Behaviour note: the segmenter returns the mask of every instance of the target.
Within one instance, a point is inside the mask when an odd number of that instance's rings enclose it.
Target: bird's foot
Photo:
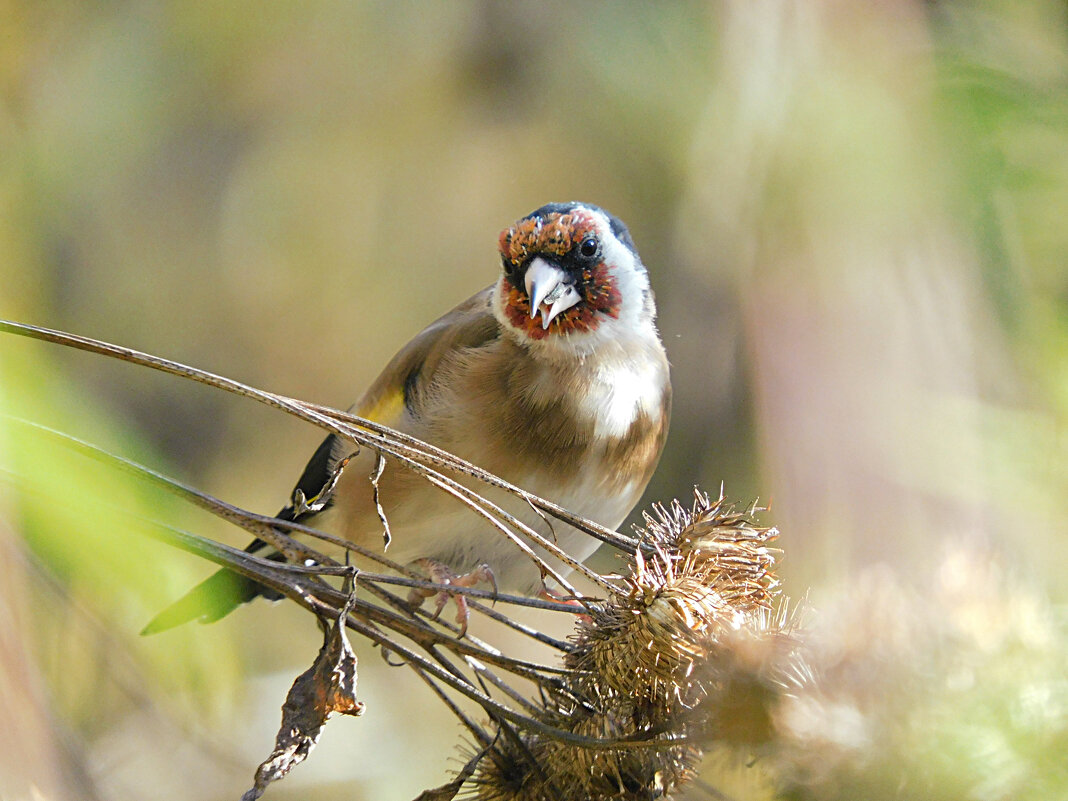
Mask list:
[[[490,583],[496,594],[497,586],[493,571],[486,563],[465,574],[457,575],[446,565],[436,560],[424,558],[413,562],[426,572],[430,580],[438,584],[467,588],[471,588],[480,583]],[[469,619],[469,607],[464,594],[435,589],[413,588],[408,595],[409,605],[420,606],[426,598],[435,597],[434,619],[438,618],[450,598],[455,601],[457,609],[456,623],[460,625],[458,638],[462,638],[466,633]]]

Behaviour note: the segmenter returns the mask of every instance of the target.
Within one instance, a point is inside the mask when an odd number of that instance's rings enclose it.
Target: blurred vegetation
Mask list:
[[[936,598],[960,551],[990,554],[1010,605],[983,608],[958,641],[970,681],[914,702],[916,715],[887,718],[898,738],[923,730],[903,765],[920,772],[929,797],[989,799],[1068,797],[1068,781],[1053,759],[1068,727],[1063,655],[1068,499],[1068,9],[1054,0],[873,3],[825,2],[534,3],[52,2],[0,1],[0,316],[82,333],[194,364],[269,389],[344,408],[421,326],[494,279],[496,233],[519,216],[550,200],[582,199],[605,206],[628,222],[654,281],[677,395],[670,440],[648,498],[688,497],[693,482],[772,503],[766,519],[782,528],[787,590],[834,616],[882,570],[894,596]],[[0,698],[24,734],[0,748],[0,797],[93,798],[238,798],[272,736],[284,687],[317,650],[318,635],[298,610],[258,605],[219,623],[142,641],[135,634],[151,613],[211,568],[141,538],[138,518],[161,519],[214,536],[226,531],[98,465],[59,451],[5,418],[0,427],[1,616]],[[278,509],[320,433],[254,405],[121,364],[6,337],[0,343],[2,411],[80,436],[258,512]],[[370,658],[360,662],[365,718],[332,726],[312,761],[270,792],[271,798],[408,798],[441,779],[456,729],[431,696]],[[739,799],[774,797],[759,764],[747,769],[710,765],[707,779]],[[1013,608],[1005,649],[980,638],[991,614]],[[858,776],[854,791],[882,798],[899,774]],[[878,650],[871,631],[872,671],[909,659],[908,646]],[[916,681],[930,663],[922,653],[903,674]],[[956,582],[984,586],[991,574],[979,568]],[[804,783],[810,798],[836,797]]]

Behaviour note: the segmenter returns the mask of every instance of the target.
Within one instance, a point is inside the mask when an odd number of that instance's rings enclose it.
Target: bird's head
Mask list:
[[[627,229],[620,220],[595,206],[573,202],[548,204],[532,212],[501,233],[499,242],[503,271],[493,295],[493,310],[503,328],[520,341],[541,349],[561,349],[580,354],[594,350],[601,342],[628,334],[654,330],[655,308],[647,274]]]

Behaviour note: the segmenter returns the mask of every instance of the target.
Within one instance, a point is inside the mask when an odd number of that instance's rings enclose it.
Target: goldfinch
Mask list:
[[[461,457],[521,487],[610,528],[618,527],[639,499],[659,459],[668,430],[671,396],[668,361],[655,324],[656,310],[648,276],[626,227],[620,220],[592,204],[550,203],[527,215],[499,234],[501,272],[496,282],[434,322],[399,351],[352,409],[353,413],[400,430]],[[486,564],[500,590],[533,595],[545,589],[541,572],[527,556],[480,517],[419,476],[396,465],[382,473],[379,496],[392,531],[387,555],[397,562],[441,565],[458,575]],[[384,548],[383,529],[368,481],[376,455],[332,434],[318,448],[299,479],[292,503],[279,513],[369,548]],[[258,594],[257,584],[222,570],[151,621],[144,633],[161,631],[192,619],[213,621]],[[552,527],[559,546],[581,562],[597,548],[598,541],[560,522]],[[550,535],[549,526],[532,509],[508,494],[478,489],[534,529]],[[328,502],[312,511],[300,500],[317,496],[336,477]],[[352,457],[337,479],[337,464]]]

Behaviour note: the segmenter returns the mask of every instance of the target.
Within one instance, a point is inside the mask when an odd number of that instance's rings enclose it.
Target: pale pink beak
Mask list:
[[[577,304],[582,298],[565,271],[538,256],[530,262],[525,275],[525,286],[530,302],[532,319],[540,310],[543,329],[547,329],[552,320],[562,312]]]

